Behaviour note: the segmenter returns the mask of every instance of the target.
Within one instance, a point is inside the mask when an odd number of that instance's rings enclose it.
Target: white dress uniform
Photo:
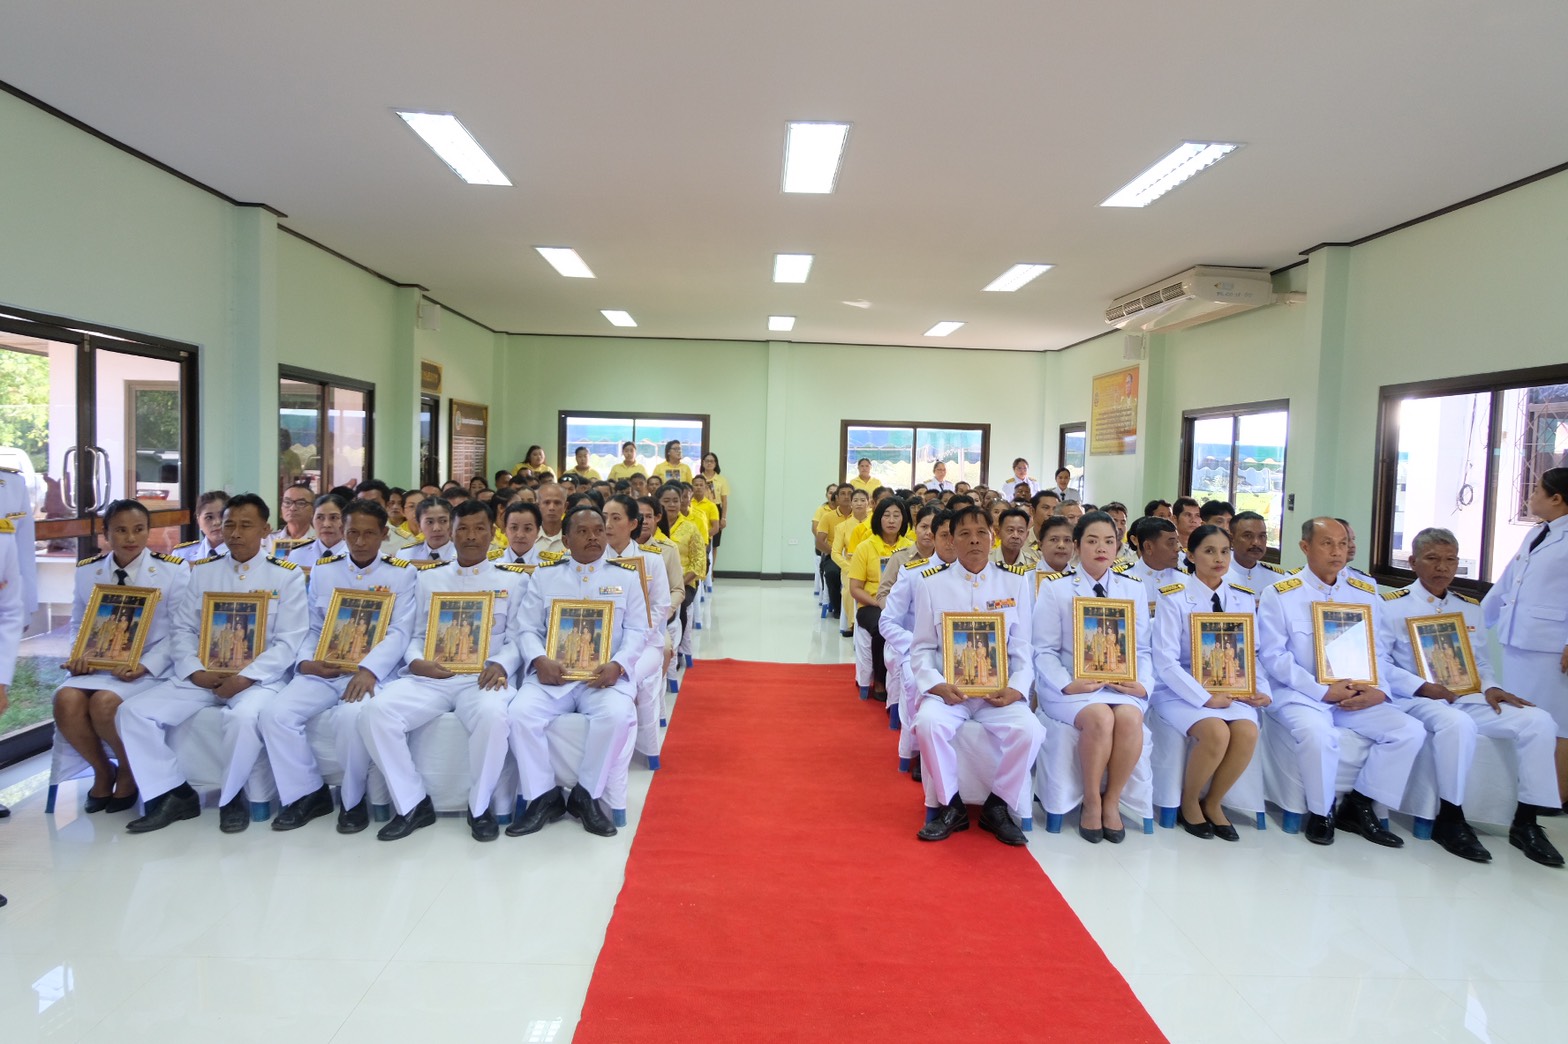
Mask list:
[[[190,563],[213,557],[225,553],[226,549],[221,545],[213,546],[205,535],[197,540],[182,543],[174,546],[171,550],[170,554]]]
[[[144,798],[157,797],[185,782],[167,738],[167,729],[184,722],[205,706],[224,707],[223,742],[227,766],[219,804],[228,804],[241,792],[263,748],[258,722],[259,710],[285,685],[309,625],[305,583],[301,570],[285,561],[260,554],[243,563],[224,555],[194,563],[185,597],[174,607],[171,638],[174,660],[171,680],[136,695],[122,704],[115,719]],[[268,592],[264,649],[252,663],[237,673],[254,683],[227,700],[187,680],[203,668],[203,651],[198,647],[205,593]]]
[[[1250,569],[1241,568],[1234,560],[1226,576],[1227,583],[1239,585],[1256,593],[1256,598],[1261,599],[1262,592],[1268,587],[1291,574],[1284,568],[1261,559]]]
[[[939,480],[933,477],[925,482],[924,484],[928,490],[951,493],[955,491],[954,482],[947,480]]]
[[[290,552],[309,545],[317,538],[313,526],[307,526],[305,532],[297,537],[291,535],[285,527],[270,533],[263,545],[263,552],[276,557],[286,559]]]
[[[96,585],[118,586],[122,583],[118,572],[124,571],[123,583],[127,586],[159,589],[160,596],[146,629],[139,664],[149,672],[137,681],[126,682],[105,669],[96,669],[84,675],[68,675],[55,691],[70,688],[86,691],[110,691],[124,699],[168,680],[173,663],[173,648],[170,639],[172,618],[190,583],[190,567],[185,561],[174,556],[155,553],[145,548],[122,570],[108,552],[80,561],[76,569],[70,631],[73,636],[79,632],[88,602]]]
[[[300,567],[306,575],[307,581],[311,571],[317,563],[327,558],[348,553],[345,541],[340,539],[337,544],[330,546],[323,544],[318,536],[307,543],[287,553],[283,557]]]
[[[545,730],[559,715],[576,712],[588,717],[588,732],[583,757],[577,773],[579,785],[596,801],[602,794],[617,760],[630,757],[628,740],[636,724],[634,678],[638,658],[650,641],[646,605],[635,569],[613,564],[607,552],[594,562],[583,563],[570,558],[537,568],[518,619],[515,635],[521,651],[523,681],[508,713],[512,747],[519,769],[523,796],[531,802],[557,787]],[[580,680],[549,686],[541,684],[531,664],[546,653],[546,641],[552,602],[557,599],[608,602],[614,606],[609,659],[621,666],[622,676],[609,688],[592,688]]]
[[[323,781],[305,732],[309,721],[323,712],[333,711],[336,755],[343,771],[341,794],[343,809],[354,809],[364,797],[370,764],[369,754],[358,727],[359,715],[374,692],[365,700],[352,703],[340,702],[353,673],[331,678],[295,673],[291,681],[261,710],[260,727],[282,804],[290,804],[321,789]],[[381,686],[397,676],[412,637],[417,572],[401,559],[378,558],[362,569],[346,553],[327,557],[317,564],[308,581],[309,632],[299,649],[295,664],[315,659],[334,590],[387,591],[394,595],[385,635],[360,659],[360,666],[372,672]]]
[[[12,525],[15,547],[21,579],[22,607],[25,617],[37,609],[36,548],[34,509],[24,475],[19,470],[0,466],[0,517]]]
[[[1150,702],[1155,713],[1185,736],[1198,721],[1212,717],[1227,721],[1259,722],[1257,708],[1235,700],[1226,708],[1204,707],[1212,694],[1201,686],[1192,673],[1190,616],[1195,613],[1221,612],[1254,615],[1257,596],[1250,589],[1223,581],[1218,590],[1211,591],[1201,580],[1193,576],[1160,589],[1152,627],[1151,650],[1154,683]],[[1254,680],[1257,693],[1272,697],[1272,691],[1254,652]],[[1221,609],[1214,609],[1214,597],[1218,596]],[[1258,628],[1254,622],[1254,642]]]
[[[664,652],[663,634],[670,607],[670,591],[665,563],[655,544],[652,552],[633,542],[619,550],[607,545],[605,555],[609,559],[638,559],[647,581],[646,620],[649,632],[636,663],[635,677],[637,720],[634,750],[650,757],[660,752],[659,722],[663,707],[662,693],[664,684],[663,658]]]
[[[1030,639],[1032,579],[987,563],[979,574],[972,573],[959,562],[949,566],[934,566],[922,571],[922,582],[911,584],[914,612],[910,658],[917,690],[922,694],[915,716],[916,738],[922,760],[922,780],[927,808],[939,808],[951,802],[959,787],[958,760],[953,738],[964,721],[975,720],[988,733],[998,752],[998,767],[990,791],[1020,814],[1031,808],[1032,769],[1045,731],[1029,709],[1028,697],[1034,681]],[[1007,686],[1026,697],[1001,708],[976,697],[952,706],[930,692],[945,681],[942,616],[946,612],[1002,612],[1006,626]]]
[[[432,549],[428,546],[426,538],[422,536],[419,540],[402,545],[394,556],[416,564],[421,564],[432,561],[452,562],[456,560],[455,544],[450,540],[439,548]]]
[[[360,713],[360,727],[373,759],[385,778],[398,814],[408,815],[429,793],[410,753],[409,733],[451,710],[469,733],[470,811],[476,818],[488,811],[508,753],[506,708],[516,694],[510,680],[520,665],[519,653],[507,632],[531,582],[523,567],[482,560],[472,567],[448,563],[419,566],[415,596],[413,631],[403,656],[405,665],[424,658],[432,597],[438,593],[471,593],[488,591],[494,594],[486,662],[498,664],[508,675],[508,684],[497,690],[481,689],[477,674],[461,674],[445,679],[421,677],[404,670],[396,680],[381,688]]]
[[[877,623],[885,643],[884,660],[888,664],[890,680],[896,678],[900,723],[899,756],[906,759],[915,753],[914,726],[920,700],[920,693],[910,659],[914,636],[914,588],[924,582],[923,573],[931,568],[952,564],[939,558],[928,559],[913,557],[904,563],[886,583],[887,597]]]
[[[1096,598],[1095,580],[1081,570],[1058,575],[1041,583],[1033,617],[1033,640],[1036,687],[1041,710],[1052,719],[1075,727],[1078,714],[1091,704],[1130,705],[1146,710],[1147,700],[1104,687],[1094,692],[1067,696],[1062,690],[1074,681],[1074,627],[1072,613],[1074,598]],[[1137,682],[1152,692],[1154,675],[1150,651],[1150,617],[1146,607],[1155,591],[1145,591],[1145,585],[1129,573],[1121,574],[1109,569],[1099,582],[1106,598],[1131,600],[1136,608],[1133,651]]]
[[[1553,716],[1559,739],[1568,739],[1568,675],[1561,670],[1561,658],[1568,643],[1568,531],[1568,515],[1527,533],[1520,549],[1481,604],[1486,625],[1494,628],[1502,651],[1503,679],[1508,690],[1538,704]],[[1531,546],[1544,531],[1546,535],[1538,546]]]
[[[1334,801],[1340,749],[1334,727],[1345,727],[1374,743],[1354,785],[1359,793],[1390,808],[1400,804],[1412,766],[1427,733],[1424,726],[1388,702],[1352,712],[1322,701],[1329,687],[1317,682],[1312,604],[1322,601],[1373,606],[1374,641],[1382,642],[1378,632],[1386,629],[1375,587],[1344,570],[1328,585],[1306,568],[1299,573],[1272,585],[1263,592],[1259,605],[1259,660],[1273,687],[1273,701],[1267,710],[1292,736],[1309,812],[1327,817]],[[1387,665],[1378,657],[1379,688],[1387,692]]]
[[[1142,585],[1141,590],[1151,614],[1155,606],[1159,588],[1175,582],[1183,582],[1189,575],[1172,568],[1168,568],[1156,570],[1150,567],[1139,557],[1124,569],[1120,565],[1113,564],[1112,571],[1127,578],[1139,581]],[[1112,597],[1127,597],[1125,594]]]
[[[17,537],[17,525],[8,519],[0,517],[0,685],[9,686],[12,682],[26,616],[24,604],[25,595]]]
[[[1523,708],[1503,704],[1495,712],[1485,699],[1484,691],[1499,685],[1487,655],[1487,640],[1480,603],[1451,589],[1440,599],[1419,583],[1383,595],[1386,641],[1391,647],[1390,692],[1399,708],[1424,723],[1431,736],[1440,799],[1462,805],[1478,735],[1510,741],[1516,752],[1519,801],[1552,809],[1560,805],[1555,769],[1556,726],[1549,713],[1540,707]],[[1460,613],[1465,620],[1482,692],[1461,696],[1454,704],[1413,695],[1424,681],[1419,675],[1406,621],[1417,617]],[[1513,693],[1534,703],[1530,692]]]

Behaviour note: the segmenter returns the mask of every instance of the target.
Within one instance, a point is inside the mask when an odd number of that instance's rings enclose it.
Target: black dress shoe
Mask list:
[[[1334,841],[1335,831],[1334,822],[1330,817],[1313,813],[1308,813],[1306,819],[1303,833],[1309,842],[1319,845],[1331,845]]]
[[[1233,824],[1217,824],[1210,820],[1208,822],[1214,837],[1230,842],[1239,842],[1239,835]]]
[[[852,631],[840,630],[841,637],[848,639],[852,637],[853,633]]]
[[[1103,828],[1088,828],[1081,825],[1077,828],[1081,838],[1093,844],[1097,844],[1104,840],[1104,833]]]
[[[0,819],[6,818],[11,815],[9,808],[3,804],[0,804]]]
[[[115,796],[110,798],[105,808],[105,813],[112,814],[122,812],[133,808],[139,800],[139,791],[134,788],[131,793],[124,797]]]
[[[220,831],[231,834],[242,832],[248,829],[251,821],[250,806],[245,794],[243,791],[227,804],[220,806]]]
[[[143,816],[127,824],[127,832],[139,834],[158,830],[178,821],[197,818],[201,812],[200,796],[186,786],[186,793],[179,793],[179,788],[151,800]]]
[[[552,787],[548,792],[530,802],[522,815],[514,819],[506,829],[506,835],[513,837],[536,833],[546,824],[558,821],[566,816],[566,806],[564,798],[558,787]]]
[[[1510,844],[1520,849],[1531,860],[1549,867],[1560,868],[1564,866],[1564,858],[1550,842],[1541,827],[1534,822],[1524,826],[1512,826],[1509,833]]]
[[[84,813],[91,814],[103,811],[107,808],[113,796],[112,795],[98,796],[89,793],[84,803]]]
[[[272,829],[276,831],[286,831],[300,828],[314,819],[332,814],[336,807],[331,795],[330,788],[324,784],[318,790],[284,806],[272,822]]]
[[[499,825],[493,812],[487,809],[482,816],[476,817],[469,813],[467,819],[473,839],[482,843],[496,840],[499,836]]]
[[[1002,843],[1012,846],[1024,846],[1028,844],[1027,838],[1021,829],[1013,820],[1006,804],[994,794],[988,797],[982,809],[978,824],[982,830],[992,833]]]
[[[354,834],[362,831],[368,827],[370,818],[368,800],[363,798],[360,802],[351,808],[344,807],[339,813],[336,826],[337,832],[341,834]]]
[[[591,797],[580,784],[575,784],[567,796],[566,807],[568,812],[580,820],[585,831],[603,837],[615,836],[618,832],[613,822],[604,812],[597,800]]]
[[[1120,844],[1125,840],[1126,832],[1125,827],[1116,829],[1102,828],[1101,833],[1105,841],[1114,844]]]
[[[910,760],[910,778],[917,783],[922,782],[920,754],[913,754]]]
[[[408,836],[418,829],[432,825],[436,820],[432,799],[427,795],[406,815],[400,814],[393,817],[377,834],[378,840],[387,841],[398,840]]]
[[[870,700],[878,702],[886,703],[889,695],[885,689],[881,690],[873,688],[869,695]]]
[[[916,835],[919,840],[931,842],[944,840],[954,833],[967,830],[970,824],[967,810],[960,795],[955,794],[950,802],[938,810],[937,816],[926,822]]]
[[[1432,839],[1450,853],[1473,862],[1482,863],[1490,862],[1492,858],[1491,853],[1480,843],[1469,824],[1463,818],[1452,821],[1439,821],[1434,825]]]
[[[1358,834],[1372,843],[1391,848],[1401,848],[1404,844],[1403,839],[1383,828],[1369,799],[1353,792],[1341,801],[1334,818],[1336,828]]]
[[[1197,823],[1186,820],[1183,813],[1178,809],[1176,818],[1178,824],[1188,833],[1198,838],[1205,839],[1212,839],[1215,833],[1212,825],[1205,819]]]

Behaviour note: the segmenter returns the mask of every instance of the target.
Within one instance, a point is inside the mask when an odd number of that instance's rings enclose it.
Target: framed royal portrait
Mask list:
[[[431,596],[423,658],[455,674],[481,673],[488,658],[488,646],[492,627],[494,591],[479,592],[438,592]]]
[[[546,641],[546,655],[563,665],[563,678],[570,680],[586,680],[593,677],[598,668],[610,660],[615,604],[608,601],[583,601],[556,599],[551,604]]]
[[[1231,696],[1250,696],[1256,693],[1256,650],[1253,615],[1244,613],[1195,613],[1190,616],[1191,640],[1191,673],[1201,686],[1212,694]]]
[[[1457,695],[1467,695],[1482,692],[1478,668],[1468,634],[1468,627],[1461,613],[1408,618],[1407,627],[1419,674],[1427,680],[1441,684]]]
[[[199,634],[200,658],[206,670],[228,674],[236,673],[248,666],[265,651],[269,594],[265,591],[250,592],[204,592]]]
[[[159,589],[112,585],[95,585],[89,598],[72,650],[71,659],[85,661],[90,668],[107,670],[132,669],[137,667],[161,592]]]
[[[389,625],[394,596],[391,592],[338,588],[332,593],[314,658],[329,665],[352,670],[357,669],[368,652],[384,638]]]
[[[615,563],[633,565],[638,571],[648,624],[652,625],[652,610],[649,589],[649,580],[647,564],[647,559],[640,556],[610,560]]]
[[[1098,682],[1136,682],[1136,603],[1131,600],[1095,598],[1074,598],[1072,608],[1073,628],[1074,676],[1080,680]]]
[[[1317,602],[1312,605],[1316,662],[1316,681],[1325,685],[1340,681],[1360,682],[1376,686],[1378,679],[1373,627],[1373,607],[1366,605],[1345,603]]]
[[[944,680],[969,697],[994,694],[1008,686],[1008,660],[1006,642],[1006,618],[1002,612],[945,612],[941,616]]]

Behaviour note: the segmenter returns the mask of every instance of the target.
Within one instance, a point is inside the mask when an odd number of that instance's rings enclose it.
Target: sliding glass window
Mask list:
[[[590,467],[602,477],[607,477],[612,467],[622,462],[622,445],[629,440],[636,445],[636,461],[650,476],[665,459],[665,446],[674,439],[681,443],[681,462],[686,464],[694,475],[701,471],[701,459],[708,450],[709,415],[606,413],[590,411],[560,411],[558,419],[560,473],[575,466],[575,449],[581,446],[587,448]]]
[[[1087,498],[1088,494],[1084,482],[1086,459],[1086,422],[1060,426],[1058,468],[1067,468],[1070,473],[1069,486],[1079,491],[1081,497]]]
[[[355,486],[372,476],[372,454],[374,386],[346,378],[280,366],[278,438],[279,454],[278,499],[288,484],[306,480],[318,494],[339,486]]]
[[[1230,502],[1239,511],[1254,511],[1266,518],[1268,546],[1276,554],[1281,546],[1285,467],[1288,427],[1288,400],[1272,401],[1188,411],[1183,414],[1181,492],[1200,501],[1221,500]]]
[[[983,484],[987,477],[990,426],[910,422],[846,420],[841,423],[840,482],[856,477],[858,460],[866,457],[871,461],[872,475],[880,484],[892,489],[907,489],[931,479],[933,467],[939,461],[946,464],[946,480],[955,483]]]

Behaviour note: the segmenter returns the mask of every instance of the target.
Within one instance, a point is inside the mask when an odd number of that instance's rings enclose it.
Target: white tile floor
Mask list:
[[[0,773],[0,798],[15,810],[0,826],[0,888],[12,901],[0,914],[0,1041],[192,1041],[389,1042],[489,1038],[541,1042],[570,1040],[615,899],[651,776],[634,769],[627,829],[612,840],[592,838],[566,820],[532,838],[474,845],[460,819],[447,819],[397,845],[335,835],[327,821],[285,836],[255,828],[238,837],[219,834],[214,814],[143,838],[123,834],[124,817],[83,816],[79,787],[65,787],[54,819],[42,815],[47,761],[36,759]],[[1032,835],[1030,850],[1172,1041],[1471,1041],[1517,1044],[1563,1039],[1568,1010],[1568,875],[1529,864],[1496,835],[1485,838],[1497,857],[1491,866],[1473,866],[1419,841],[1390,852],[1349,837],[1324,850],[1283,834],[1273,822],[1263,835],[1243,827],[1240,845],[1201,841],[1175,831],[1130,836],[1123,846],[1088,846],[1073,833]],[[720,581],[714,611],[698,639],[701,655],[784,662],[845,662],[851,645],[815,613],[806,584]],[[910,783],[911,834],[921,819],[918,789]],[[1563,847],[1566,820],[1548,826]],[[884,754],[892,771],[893,735]]]

